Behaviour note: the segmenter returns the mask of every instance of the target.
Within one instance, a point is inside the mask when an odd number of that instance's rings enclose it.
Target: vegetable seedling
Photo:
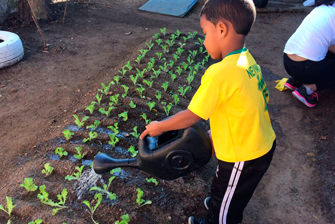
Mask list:
[[[120,221],[118,220],[114,223],[117,224],[128,224],[129,220],[130,222],[129,216],[130,215],[126,214],[122,216],[121,217],[122,220]]]
[[[118,122],[114,123],[114,126],[108,126],[107,128],[111,129],[113,132],[113,133],[118,134],[119,133],[118,128]]]
[[[152,42],[152,40],[150,40],[148,44],[147,42],[146,44],[148,48],[148,50],[151,50],[154,45]]]
[[[119,114],[118,113],[118,117],[123,118],[123,121],[127,121],[128,119],[128,111],[124,111],[126,112],[123,112]]]
[[[173,59],[172,61],[171,59],[167,65],[171,68],[173,67],[174,63]]]
[[[144,83],[150,87],[151,89],[153,82],[154,81],[151,81],[143,79],[143,83]]]
[[[129,76],[134,85],[136,85],[137,81],[138,75],[135,76],[131,75]]]
[[[135,151],[135,147],[131,145],[128,149],[129,152],[132,153],[131,157],[136,157],[136,156],[138,152],[136,149]]]
[[[160,76],[161,70],[157,70],[157,72],[153,67],[152,71],[154,72],[154,76],[151,76],[151,78],[158,78],[159,74]]]
[[[147,200],[147,201],[142,198],[144,193],[140,188],[138,188],[136,189],[138,193],[137,192],[137,196],[136,203],[141,207],[145,205],[150,204],[153,202],[149,200]]]
[[[165,41],[169,46],[170,47],[174,47],[172,46],[176,43],[172,40],[169,40],[169,39]]]
[[[166,33],[166,28],[161,28],[160,30],[164,37],[165,37]]]
[[[156,52],[158,53],[154,53],[157,55],[158,60],[161,60],[162,58],[162,53]]]
[[[32,221],[27,224],[42,224],[43,220],[42,222],[42,219],[37,219],[34,221]]]
[[[199,37],[198,40],[199,41],[194,43],[197,45],[203,45],[204,41],[205,40]]]
[[[191,51],[190,49],[189,53],[189,57],[190,55],[193,60],[197,55],[197,50],[196,50]]]
[[[129,87],[125,85],[121,85],[124,89],[125,93],[124,91],[124,94],[122,94],[122,99],[123,97],[124,99],[125,95],[126,97],[129,89]]]
[[[193,32],[188,32],[189,35],[188,35],[191,39],[195,39],[194,38],[197,34],[199,32],[195,31],[192,33]]]
[[[152,121],[149,119],[148,119],[146,114],[144,113],[141,115],[140,115],[145,121],[146,124],[148,124]]]
[[[92,140],[97,138],[98,135],[97,132],[91,131],[89,133],[89,137],[88,138],[84,138],[83,141],[83,143],[85,143],[89,141],[91,142]]]
[[[66,152],[62,147],[57,147],[55,151],[55,154],[58,154],[61,159],[63,156],[67,156],[68,154],[67,150]]]
[[[147,65],[146,71],[151,71],[154,66],[154,63],[152,62],[148,62],[148,67]],[[142,77],[143,79],[143,76]]]
[[[190,65],[194,63],[194,61],[192,57],[192,56],[189,55],[187,59],[187,61],[189,64]]]
[[[172,82],[177,78],[177,74],[176,76],[172,71],[170,73]]]
[[[156,43],[158,44],[159,47],[161,45],[162,41],[161,39],[156,39]]]
[[[176,54],[177,56],[181,56],[181,55],[184,51],[185,50],[181,48],[177,48]]]
[[[112,96],[111,96],[109,100],[115,105],[117,105],[118,104],[119,94],[117,94]]]
[[[154,102],[147,102],[146,105],[148,105],[150,111],[154,108],[156,103]]]
[[[100,96],[99,93],[97,93],[96,96],[95,96],[98,102],[96,103],[100,105],[102,98],[103,95],[101,94]]]
[[[100,121],[99,120],[95,120],[93,124],[86,126],[86,129],[89,129],[96,130],[100,123]]]
[[[163,53],[168,53],[169,52],[168,47],[167,45],[160,45],[163,50]]]
[[[159,35],[159,33],[155,33],[153,37],[155,39],[159,38],[160,33]]]
[[[189,65],[185,62],[182,62],[181,65],[185,72],[187,70],[188,66]]]
[[[142,58],[145,57],[145,56],[148,51],[147,49],[141,49],[139,50],[142,56]]]
[[[167,68],[167,61],[166,63],[165,61],[163,66],[159,66],[160,69],[165,72],[168,71]]]
[[[180,76],[183,70],[180,66],[177,66],[176,71],[175,72]]]
[[[136,60],[134,61],[137,62],[139,65],[141,61],[141,60],[143,57],[143,55],[138,55]]]
[[[117,75],[115,75],[113,79],[118,86],[121,76]]]
[[[135,126],[133,129],[133,130],[134,131],[129,134],[136,138],[139,138],[140,134],[139,132],[138,134],[137,128],[139,127]]]
[[[122,70],[118,70],[118,72],[122,74],[124,77],[125,73],[126,75],[127,69],[126,65],[122,67]]]
[[[129,72],[130,71],[132,70],[132,65],[131,67],[130,62],[129,60],[126,64],[127,65],[125,65]]]
[[[102,194],[100,193],[96,194],[95,193],[94,199],[96,199],[96,201],[97,201],[95,206],[94,207],[92,206],[91,205],[89,201],[85,200],[82,203],[86,205],[89,209],[91,214],[91,218],[94,223],[95,224],[100,224],[96,221],[95,221],[93,217],[94,213],[100,204],[102,200]]]
[[[167,104],[169,105],[163,106],[163,108],[167,116],[169,116],[170,111],[172,107],[172,103]]]
[[[177,94],[173,94],[172,96],[174,100],[175,106],[177,106],[177,105],[180,100]]]
[[[184,46],[186,46],[186,43],[182,43],[180,42],[178,43],[181,49],[182,48],[183,50]]]
[[[177,39],[178,38],[179,38],[181,33],[178,28],[175,33]]]
[[[5,209],[3,205],[0,205],[0,210],[1,210],[8,214],[10,218],[11,214],[11,213],[14,207],[16,207],[16,205],[14,205],[11,197],[6,196],[7,206],[6,204],[7,210]]]
[[[202,54],[206,53],[206,49],[205,51],[204,47],[200,47],[199,50],[200,53]]]
[[[187,91],[192,89],[190,88],[192,87],[188,86],[184,88],[181,86],[178,87],[178,92],[180,92],[180,94],[183,98],[185,96]]]
[[[189,86],[191,84],[194,79],[194,75],[191,73],[190,73],[187,78],[188,84]]]
[[[111,110],[115,108],[114,106],[110,106],[106,111],[106,109],[102,107],[103,108],[99,108],[99,112],[102,114],[106,115],[108,117],[110,114]]]
[[[112,181],[114,180],[115,176],[113,176],[109,178],[108,184],[103,184],[103,188],[102,188],[95,186],[90,188],[90,191],[98,191],[100,193],[105,193],[107,195],[108,199],[112,200],[116,200],[117,196],[116,194],[111,192],[108,190],[110,186]]]
[[[183,37],[184,42],[185,42],[190,38],[187,36],[185,37]]]
[[[149,183],[154,183],[155,186],[158,186],[159,182],[154,178],[152,176],[149,180],[149,178],[146,178],[146,181]]]
[[[157,90],[157,95],[155,95],[159,102],[160,102],[162,95],[161,96],[161,91]]]
[[[58,203],[55,202],[50,199],[49,200],[49,195],[46,190],[46,186],[45,185],[41,185],[39,188],[40,192],[37,197],[38,197],[43,204],[53,207],[57,207],[52,210],[52,215],[55,215],[58,211],[62,209],[67,208],[67,206],[65,206],[65,204],[67,196],[67,190],[65,187],[62,191],[61,194],[58,194],[57,197],[59,201]]]
[[[82,171],[85,165],[83,165],[80,167],[78,166],[74,168],[79,172],[75,172],[71,175],[67,175],[65,178],[65,180],[72,181],[70,180],[75,180],[79,181],[82,173]]]
[[[54,167],[50,166],[49,162],[48,164],[47,162],[44,166],[44,169],[42,169],[42,173],[45,174],[46,177],[50,175],[51,175],[52,171],[53,173]]]
[[[147,70],[145,69],[144,68],[141,72],[137,67],[136,69],[137,71],[136,76],[141,77],[139,78],[143,78],[144,74]]]
[[[110,86],[115,82],[112,81],[108,84],[110,85],[106,85],[103,83],[101,83],[102,89],[98,89],[98,91],[105,95],[108,95],[110,88]]]
[[[68,129],[67,129],[63,131],[64,137],[65,137],[67,141],[71,139],[73,137],[71,136],[75,134]]]
[[[162,83],[161,87],[163,88],[166,93],[169,83],[168,81],[163,83]]]
[[[173,54],[174,61],[176,62],[179,58],[180,57],[176,54]]]
[[[84,122],[89,119],[89,116],[82,117],[84,118],[81,120],[79,118],[75,113],[73,116],[75,118],[75,122],[79,129],[80,128],[84,126]]]
[[[95,102],[93,102],[84,110],[87,110],[91,113],[89,114],[93,114],[94,108],[95,110]]]
[[[75,147],[75,148],[77,152],[77,154],[74,154],[74,157],[79,160],[83,159],[83,157],[87,154],[85,153],[81,153],[82,149],[82,147]]]
[[[207,63],[209,60],[210,56],[209,53],[206,57],[205,55],[205,62]]]
[[[144,98],[143,93],[145,89],[141,84],[138,84],[139,87],[135,89],[135,90],[139,92],[140,98]]]
[[[115,147],[116,143],[120,142],[119,141],[119,138],[115,136],[118,134],[114,133],[113,134],[109,134],[110,140],[108,143],[114,147]]]
[[[174,41],[177,37],[176,36],[175,34],[171,34],[170,39]]]
[[[136,104],[131,100],[131,103],[130,101],[129,105],[132,109],[136,108]]]

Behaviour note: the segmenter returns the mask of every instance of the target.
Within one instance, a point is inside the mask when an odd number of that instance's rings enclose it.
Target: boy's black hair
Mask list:
[[[315,0],[315,5],[318,6],[323,5],[321,4],[328,5],[333,5],[335,1],[335,0]]]
[[[249,32],[255,20],[256,16],[256,11],[255,6],[252,0],[207,0],[204,5],[200,13],[200,16],[205,15],[207,20],[215,25],[223,19],[227,20],[232,23],[235,30],[238,34],[242,34],[246,36]]]

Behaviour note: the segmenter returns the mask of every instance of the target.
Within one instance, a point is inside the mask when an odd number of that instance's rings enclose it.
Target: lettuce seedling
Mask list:
[[[91,129],[96,130],[100,123],[100,121],[99,120],[95,120],[93,124],[91,125],[86,126],[86,129]]]
[[[177,106],[177,105],[180,100],[177,94],[173,94],[172,96],[174,100],[175,106]]]
[[[181,64],[181,68],[185,69],[183,70],[186,71],[188,67],[188,65],[186,62],[182,62]]]
[[[177,54],[173,54],[173,57],[175,62],[180,58]]]
[[[187,61],[189,64],[190,65],[194,63],[194,61],[191,55],[189,55],[187,59]]]
[[[157,90],[157,95],[155,95],[159,102],[160,102],[162,95],[161,96],[161,91]]]
[[[141,77],[139,78],[143,78],[144,74],[147,70],[145,69],[141,71],[137,68],[136,69],[137,71],[136,76]]]
[[[130,101],[129,105],[132,109],[136,108],[136,104],[131,100],[131,103]]]
[[[165,37],[166,33],[166,28],[161,28],[160,30],[164,37]]]
[[[139,132],[138,134],[137,128],[139,127],[135,126],[133,129],[133,130],[134,131],[129,134],[136,138],[139,138],[140,134]]]
[[[136,189],[138,193],[137,192],[137,197],[136,202],[140,207],[145,205],[150,204],[153,202],[149,200],[147,200],[147,201],[143,199],[142,199],[144,192],[139,188]]]
[[[129,69],[127,70],[130,71],[132,70],[132,66],[130,65],[130,61],[128,61],[125,66]]]
[[[63,131],[64,137],[65,137],[67,141],[71,139],[73,137],[71,136],[75,134],[68,129],[67,129]]]
[[[129,76],[134,85],[136,85],[137,81],[138,75],[135,76],[131,75]]]
[[[162,58],[162,53],[156,52],[158,53],[154,53],[157,55],[158,60],[161,60]]]
[[[141,49],[139,50],[142,56],[142,58],[145,57],[145,56],[148,51],[147,49]]]
[[[177,66],[176,70],[174,71],[180,76],[183,70],[180,66]]]
[[[113,133],[118,134],[119,133],[118,126],[118,122],[114,123],[114,126],[108,126],[107,128],[111,129],[113,132]]]
[[[115,76],[114,76],[113,80],[114,80],[117,85],[118,85],[120,80],[121,76],[117,75]]]
[[[87,110],[91,113],[89,114],[93,114],[93,112],[95,108],[95,102],[92,102],[90,106],[89,106],[84,110]]]
[[[163,106],[163,108],[167,116],[169,116],[170,111],[172,107],[172,103],[170,103],[166,106]]]
[[[84,138],[83,141],[83,143],[85,143],[89,141],[91,142],[92,140],[97,138],[98,135],[97,132],[91,131],[89,133],[89,137],[88,138]]]
[[[6,196],[7,206],[6,205],[7,209],[7,211],[2,204],[1,206],[0,204],[0,210],[1,210],[8,214],[10,218],[11,214],[11,213],[14,207],[16,207],[16,205],[14,205],[11,197]]]
[[[177,56],[181,56],[181,55],[184,51],[185,50],[181,48],[177,48],[176,54]]]
[[[146,44],[148,48],[148,50],[151,50],[154,45],[152,42],[152,40],[150,40],[148,44],[147,42]]]
[[[204,42],[204,39],[203,39],[199,37],[198,40],[198,42],[195,42],[195,45],[201,45],[202,46]]]
[[[138,55],[136,60],[134,61],[137,62],[139,65],[141,61],[141,60],[143,57],[143,55]]]
[[[121,168],[114,168],[116,169],[112,169],[110,172],[111,175],[114,175],[116,173],[120,173],[121,172]]]
[[[187,36],[185,37],[183,37],[184,42],[185,42],[191,37]]]
[[[194,79],[194,76],[191,72],[186,79],[187,79],[188,83],[188,85],[190,85]]]
[[[126,112],[123,112],[117,115],[121,118],[122,116],[123,120],[123,121],[127,121],[128,119],[128,111],[124,111]]]
[[[81,203],[85,204],[88,207],[91,213],[91,218],[94,223],[95,224],[100,224],[96,221],[95,221],[93,217],[94,213],[100,204],[102,200],[102,194],[100,193],[96,194],[95,193],[94,199],[98,200],[97,201],[95,206],[93,206],[95,207],[91,206],[90,202],[86,200]]]
[[[179,38],[181,33],[178,28],[175,33],[177,39],[178,38]]]
[[[83,147],[75,147],[75,148],[77,152],[77,154],[74,154],[74,157],[79,160],[83,158],[86,154],[86,152],[82,153],[81,154],[82,148]]]
[[[200,47],[199,50],[200,53],[203,54],[207,51],[203,48],[205,47]]]
[[[55,151],[55,154],[58,154],[61,159],[63,156],[67,156],[68,154],[67,150],[66,152],[62,147],[57,147]]]
[[[152,121],[149,119],[148,119],[146,114],[144,113],[141,115],[140,115],[145,121],[146,124],[148,124]]]
[[[103,83],[101,83],[102,89],[98,89],[98,91],[105,95],[108,95],[110,88],[111,85],[115,83],[112,81],[107,85],[106,85]]]
[[[163,66],[159,66],[160,69],[165,72],[168,71],[167,66],[167,61],[166,63],[165,61]]]
[[[174,63],[173,59],[172,61],[171,59],[167,65],[171,68],[173,67]]]
[[[111,183],[115,177],[116,176],[112,176],[109,180],[108,185],[107,184],[103,184],[103,189],[99,187],[95,186],[90,188],[90,191],[98,191],[98,192],[107,194],[108,199],[112,200],[116,200],[117,196],[115,193],[109,192],[108,188],[109,188]]]
[[[195,31],[192,33],[193,32],[188,32],[189,36],[188,34],[189,38],[194,39],[194,38],[197,34],[199,32]]]
[[[187,91],[192,89],[190,88],[192,87],[188,86],[184,88],[181,86],[178,87],[178,92],[180,92],[180,94],[183,98],[185,96]]]
[[[115,147],[116,143],[120,142],[119,141],[119,138],[115,136],[118,134],[114,133],[113,134],[109,134],[110,140],[108,143],[114,147]]]
[[[103,95],[101,94],[100,96],[99,93],[97,93],[96,96],[95,96],[98,102],[96,103],[100,105]]]
[[[174,47],[172,46],[176,43],[172,40],[169,40],[169,39],[165,41],[169,46],[170,47]]]
[[[135,147],[131,145],[128,149],[129,152],[132,153],[131,157],[136,157],[138,153],[137,149],[136,151],[135,148]]]
[[[160,76],[161,70],[157,70],[157,72],[153,67],[152,70],[154,72],[154,76],[151,76],[151,78],[158,78],[159,74]]]
[[[130,222],[129,216],[130,215],[126,214],[122,216],[121,217],[122,220],[120,221],[118,220],[114,223],[117,224],[128,224],[129,220]]]
[[[172,82],[177,78],[177,74],[176,76],[172,71],[170,73]]]
[[[186,46],[186,43],[182,43],[180,42],[178,43],[181,49],[185,48],[183,47]]]
[[[82,172],[82,171],[85,165],[83,165],[80,167],[78,166],[74,168],[79,172],[75,172],[71,175],[67,175],[65,178],[65,180],[71,181],[72,180],[78,180],[79,182]]]
[[[197,55],[197,50],[192,50],[194,51],[189,50],[189,57],[190,55],[193,60]]]
[[[169,52],[168,47],[167,45],[161,45],[162,50],[163,48],[163,53],[168,53]]]
[[[84,118],[81,120],[79,118],[75,113],[73,116],[75,119],[75,123],[78,127],[79,128],[83,127],[84,126],[84,122],[89,119],[89,116],[82,117]]]
[[[144,98],[143,93],[145,89],[141,84],[138,84],[139,87],[135,89],[135,90],[139,92],[140,98]]]
[[[154,108],[156,103],[154,102],[147,102],[146,105],[148,105],[150,111]]]
[[[119,98],[119,94],[118,94],[111,96],[109,100],[112,102],[113,102],[113,104],[117,105],[118,103]],[[129,89],[127,86],[126,87]],[[124,86],[123,84],[122,86]]]
[[[157,39],[156,42],[158,45],[159,47],[161,45],[162,41],[161,39]]]
[[[99,112],[102,114],[104,114],[108,117],[110,114],[111,110],[115,108],[114,106],[109,106],[109,107],[106,111],[106,109],[102,107],[103,108],[99,108]]]
[[[127,69],[126,65],[122,67],[122,70],[118,70],[118,72],[122,74],[124,77],[125,73],[126,75]]]
[[[153,82],[154,81],[151,81],[143,79],[143,83],[144,83],[150,87],[151,89]]]
[[[156,187],[157,185],[158,187],[159,182],[154,178],[152,176],[149,180],[149,178],[146,178],[146,181],[149,183],[154,183]]]
[[[159,38],[160,33],[159,35],[159,33],[155,33],[153,37],[155,39]]]
[[[166,93],[169,83],[168,81],[163,83],[162,83],[161,87],[165,90]]]
[[[37,197],[38,197],[43,204],[53,207],[57,207],[52,210],[52,215],[54,215],[60,210],[66,208],[68,208],[65,204],[67,196],[68,193],[66,188],[63,189],[61,193],[57,195],[59,202],[57,203],[48,198],[49,196],[49,195],[45,189],[46,189],[46,186],[44,185],[39,186],[40,192]]]
[[[51,167],[49,163],[47,163],[44,165],[44,169],[42,169],[42,173],[45,174],[46,177],[50,175],[51,175],[52,171],[53,173],[54,168],[52,166]]]
[[[147,65],[146,71],[151,71],[154,66],[154,63],[152,62],[148,62],[148,67]],[[142,77],[143,79],[143,76]]]
[[[209,60],[210,56],[209,53],[206,57],[205,55],[205,62],[207,63]]]
[[[43,220],[42,222],[42,219],[37,219],[34,221],[32,221],[27,224],[42,224]]]
[[[171,34],[170,39],[174,41],[177,37],[176,36],[175,34]]]

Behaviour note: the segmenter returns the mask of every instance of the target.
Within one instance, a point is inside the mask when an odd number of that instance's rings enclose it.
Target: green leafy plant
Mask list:
[[[120,221],[118,220],[114,223],[117,224],[128,224],[129,220],[130,222],[129,216],[130,215],[126,214],[122,216],[121,217],[122,220]]]
[[[111,129],[113,132],[114,133],[118,134],[119,133],[118,126],[118,122],[114,123],[114,126],[108,126],[107,128]]]
[[[96,221],[95,221],[93,217],[94,213],[100,204],[102,200],[102,194],[100,193],[96,194],[95,193],[94,200],[95,198],[97,202],[96,203],[94,207],[92,206],[91,205],[89,201],[85,200],[82,203],[86,205],[89,209],[91,214],[91,218],[94,223],[95,224],[100,224]]]
[[[199,37],[198,40],[199,41],[194,43],[197,45],[203,45],[204,41],[205,40]]]
[[[98,135],[97,132],[91,131],[89,133],[89,137],[88,138],[84,138],[83,141],[83,143],[85,143],[89,141],[90,142],[95,139],[96,139]]]
[[[160,33],[159,35],[159,33],[155,33],[153,37],[155,39],[159,38]]]
[[[141,60],[143,57],[143,55],[139,54],[141,55],[138,55],[135,61],[136,62],[139,64],[140,64]]]
[[[161,96],[161,91],[157,90],[157,95],[155,95],[158,101],[160,102],[162,95]]]
[[[73,137],[71,136],[75,134],[68,129],[67,129],[63,131],[63,134],[67,141],[71,139]]]
[[[77,166],[76,165],[75,170],[77,170],[77,172],[75,172],[71,175],[67,175],[65,178],[65,180],[72,181],[70,180],[75,180],[79,181],[82,173],[82,171],[85,165],[80,166],[82,167]]]
[[[166,33],[166,28],[161,28],[160,30],[164,37],[165,37]]]
[[[118,70],[118,72],[122,74],[124,77],[125,73],[126,75],[127,69],[126,65],[122,67],[122,70]]]
[[[153,81],[151,81],[143,79],[143,83],[147,85],[151,88],[152,87]]]
[[[42,169],[42,173],[46,175],[44,176],[47,176],[51,175],[52,171],[53,173],[54,167],[50,166],[49,162],[48,164],[47,162],[44,166],[44,169]]]
[[[135,76],[131,75],[129,76],[134,85],[136,85],[138,77],[138,75]]]
[[[154,76],[151,76],[151,78],[158,78],[159,74],[160,76],[161,71],[159,70],[156,71],[153,67],[152,71],[154,72]]]
[[[128,111],[124,111],[126,112],[123,112],[119,114],[118,113],[118,117],[123,118],[123,121],[127,121],[128,119]]]
[[[156,39],[156,42],[158,46],[160,46],[162,42],[162,40],[160,39]]]
[[[207,63],[209,60],[210,56],[209,53],[206,57],[205,55],[205,62]]]
[[[188,85],[190,85],[194,79],[194,76],[191,72],[186,79],[187,79]]]
[[[130,107],[134,109],[135,107],[136,109],[136,105],[131,99],[131,102],[129,104]]]
[[[178,28],[175,33],[177,39],[178,38],[179,38],[181,33]]]
[[[144,113],[141,115],[140,115],[145,121],[146,124],[148,124],[152,121],[149,119],[148,119],[146,114]]]
[[[186,62],[182,62],[181,65],[181,69],[182,67],[184,71],[186,71],[188,67],[188,64]]]
[[[157,55],[158,60],[161,60],[162,58],[162,53],[156,52],[158,53],[154,53]]]
[[[177,105],[180,100],[177,94],[173,94],[172,96],[174,100],[175,106],[177,106]]]
[[[100,123],[100,121],[99,120],[95,120],[93,124],[86,126],[86,129],[89,129],[96,130]]]
[[[194,39],[194,38],[197,34],[199,32],[195,31],[193,32],[188,32],[188,34],[189,38]]]
[[[108,199],[112,200],[116,200],[117,196],[116,194],[111,192],[108,190],[110,187],[112,181],[114,180],[115,176],[113,176],[109,178],[108,184],[103,184],[103,188],[102,188],[95,186],[90,188],[90,191],[98,191],[99,193],[106,194],[108,198]]]
[[[135,126],[133,129],[133,130],[134,131],[129,134],[136,138],[139,138],[140,134],[139,132],[138,134],[137,128],[139,127]]]
[[[185,43],[189,38],[188,36],[185,37],[184,35],[183,39]]]
[[[166,63],[165,61],[163,66],[160,65],[159,67],[162,71],[166,72],[167,70],[167,61]]]
[[[180,76],[183,70],[180,66],[177,66],[176,70],[174,71]]]
[[[184,51],[185,50],[181,48],[177,48],[176,55],[180,57],[181,55]]]
[[[125,95],[126,97],[129,89],[129,87],[125,85],[121,85],[124,89],[125,93],[124,91],[124,94],[122,94],[122,99],[123,97],[124,99]]]
[[[163,88],[165,92],[166,92],[169,85],[169,84],[168,80],[167,82],[162,83],[161,87]]]
[[[27,224],[42,224],[43,220],[42,222],[42,219],[37,219],[34,221],[32,221]]]
[[[187,91],[192,89],[191,88],[190,86],[187,86],[184,88],[181,86],[178,87],[178,92],[180,92],[180,94],[183,98],[185,96]]]
[[[117,133],[112,133],[114,134],[109,134],[110,140],[108,143],[114,147],[115,147],[116,143],[120,142],[119,141],[119,139],[120,138],[116,137]]]
[[[154,63],[152,62],[148,62],[148,65],[146,69],[144,70],[147,71],[151,71],[154,66]],[[143,79],[143,76],[142,77]]]
[[[43,204],[53,207],[52,215],[55,215],[58,211],[62,209],[67,208],[67,206],[65,206],[65,204],[67,196],[68,193],[66,188],[63,189],[61,193],[57,195],[58,201],[57,203],[50,199],[49,200],[49,195],[46,190],[46,186],[45,185],[41,185],[39,188],[40,192],[37,197],[38,197]],[[55,207],[57,208],[54,208]]]
[[[106,115],[108,117],[110,114],[111,110],[115,108],[114,106],[109,106],[107,110],[104,108],[103,107],[99,108],[99,112],[102,114]]]
[[[171,33],[170,39],[174,41],[177,37],[174,33],[172,35]]]
[[[171,59],[167,65],[171,68],[173,67],[174,63],[173,59],[172,61]]]
[[[83,157],[87,154],[85,153],[81,153],[82,149],[82,147],[75,147],[75,148],[77,152],[77,154],[74,154],[74,157],[79,160],[83,159]]]
[[[67,150],[66,152],[62,147],[57,147],[55,151],[55,154],[58,154],[61,159],[63,156],[67,156],[68,154]]]
[[[87,110],[91,113],[89,114],[93,114],[94,108],[95,110],[95,102],[93,102],[84,110]]]
[[[78,127],[79,128],[83,127],[84,126],[84,122],[89,119],[89,116],[82,117],[84,118],[81,120],[79,118],[75,113],[73,116],[75,119],[75,123]]]
[[[125,66],[127,67],[128,71],[131,71],[132,70],[132,66],[130,65],[130,61],[128,61]]]
[[[103,95],[102,93],[100,96],[98,92],[96,95],[97,96],[95,96],[98,102],[96,103],[100,105]]]
[[[136,151],[134,146],[131,145],[128,149],[129,152],[132,153],[131,157],[136,157],[138,153],[138,151]]]
[[[200,53],[203,54],[207,52],[205,48],[204,47],[200,47],[199,50]]]
[[[139,50],[142,56],[142,58],[145,57],[145,56],[148,51],[147,49],[141,49]]]
[[[160,45],[163,50],[163,53],[168,53],[169,52],[168,47],[168,45]]]
[[[33,178],[26,178],[25,177],[24,182],[23,184],[20,184],[20,186],[25,188],[28,192],[32,191],[36,191],[38,187],[33,183]]]
[[[190,49],[189,53],[189,57],[190,55],[193,60],[197,55],[197,52],[199,51],[196,50],[191,51]]]
[[[146,44],[148,48],[148,50],[151,50],[154,45],[152,42],[152,40],[150,40],[148,44],[147,42]]]
[[[113,79],[117,85],[118,85],[121,78],[121,76],[117,75],[115,75]]]
[[[172,71],[170,73],[172,82],[177,78],[177,74],[176,76]]]
[[[145,88],[140,84],[138,84],[139,87],[135,89],[135,90],[139,92],[140,98],[144,98],[143,93],[145,90]]]
[[[148,105],[150,111],[154,108],[156,103],[154,102],[147,102],[146,105]]]
[[[173,54],[173,57],[175,62],[180,58],[177,54]]]
[[[0,210],[1,210],[8,214],[10,218],[11,214],[11,213],[14,207],[16,207],[16,205],[14,205],[11,197],[6,196],[7,206],[6,204],[7,210],[5,209],[3,205],[0,205]]]
[[[149,200],[147,200],[147,201],[142,198],[144,193],[140,188],[138,188],[136,189],[138,193],[137,192],[137,197],[136,202],[140,207],[145,205],[150,204],[153,202]]]
[[[194,61],[192,57],[192,56],[189,55],[187,59],[187,61],[189,64],[190,65],[194,63]]]
[[[111,96],[109,100],[114,104],[112,105],[117,105],[118,103],[119,98],[119,94],[114,94],[116,95]]]
[[[108,85],[106,85],[103,83],[101,83],[102,89],[99,89],[97,90],[103,94],[108,95],[110,88],[110,86],[115,82],[111,81]]]
[[[169,46],[170,47],[174,47],[172,46],[176,43],[172,40],[169,40],[169,39],[165,41]]]
[[[140,71],[137,67],[136,69],[137,71],[136,76],[142,78],[144,77],[144,73],[148,70],[144,69],[141,71]]]
[[[169,105],[163,106],[163,108],[167,116],[169,116],[170,111],[172,107],[172,103],[167,104]]]
[[[180,42],[178,43],[181,49],[182,48],[183,50],[184,46],[186,46],[186,43],[182,43]]]
[[[149,178],[146,178],[146,181],[149,183],[154,183],[155,186],[158,186],[159,182],[154,178],[152,176],[149,180]]]

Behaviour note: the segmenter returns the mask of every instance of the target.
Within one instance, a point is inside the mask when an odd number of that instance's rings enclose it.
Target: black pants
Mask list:
[[[325,58],[318,62],[311,61],[309,60],[298,62],[291,60],[284,52],[284,66],[287,73],[296,80],[305,84],[316,84],[317,88],[317,91],[324,90],[322,89],[330,88],[335,86],[335,54],[328,52]]]
[[[215,177],[214,177],[211,188],[211,201],[206,219],[208,223],[217,224],[234,224],[241,223],[243,218],[243,212],[258,184],[270,165],[276,145],[276,140],[275,140],[271,149],[268,153],[261,157],[254,160],[231,163],[218,160],[218,165]]]

